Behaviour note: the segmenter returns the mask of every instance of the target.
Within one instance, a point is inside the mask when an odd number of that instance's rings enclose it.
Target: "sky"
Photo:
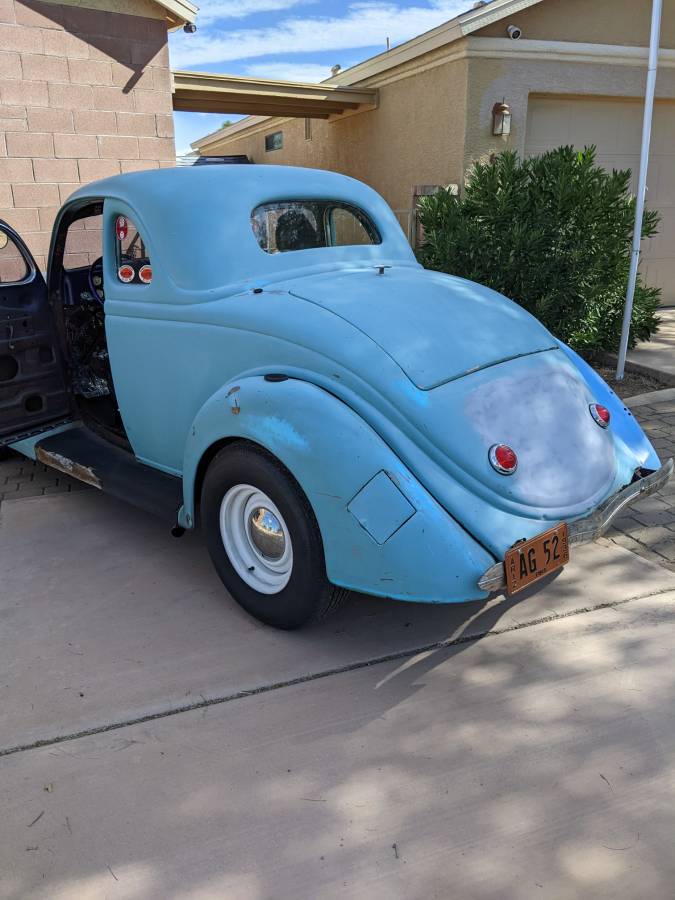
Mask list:
[[[171,68],[268,78],[318,82],[330,77],[332,65],[339,64],[345,69],[385,50],[388,36],[393,47],[454,17],[473,5],[471,0],[202,0],[195,35],[179,31],[170,35]],[[189,152],[192,141],[219,128],[225,119],[236,120],[241,116],[178,112],[174,114],[176,133],[176,146],[179,153]]]

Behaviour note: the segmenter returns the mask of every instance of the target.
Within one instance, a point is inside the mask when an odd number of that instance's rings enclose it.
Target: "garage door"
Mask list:
[[[592,144],[597,146],[599,163],[606,168],[629,168],[633,171],[632,190],[636,191],[642,128],[643,105],[640,101],[531,98],[529,103],[526,142],[526,155],[534,155],[561,145],[571,144],[579,148]],[[662,289],[662,304],[675,306],[675,103],[656,103],[648,181],[647,205],[660,211],[661,221],[659,234],[643,243],[641,271],[646,281]]]

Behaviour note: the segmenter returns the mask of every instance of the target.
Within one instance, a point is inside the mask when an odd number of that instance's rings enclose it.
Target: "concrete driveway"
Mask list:
[[[418,606],[358,597],[324,626],[293,635],[272,631],[250,620],[226,596],[197,537],[173,540],[160,523],[91,490],[1,502],[0,524],[0,897],[6,900],[266,898],[606,898],[672,898],[675,773],[673,702],[675,638],[675,574],[610,542],[575,551],[573,563],[541,592],[517,600],[440,607]]]

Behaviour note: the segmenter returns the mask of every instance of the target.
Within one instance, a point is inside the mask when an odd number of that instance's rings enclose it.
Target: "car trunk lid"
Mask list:
[[[373,266],[368,268],[338,272],[329,281],[325,274],[298,279],[288,286],[294,295],[327,309],[348,321],[371,339],[395,361],[418,388],[427,391],[445,383],[499,362],[547,350],[555,346],[552,337],[540,323],[520,307],[492,290],[465,280],[413,267],[390,268]]]

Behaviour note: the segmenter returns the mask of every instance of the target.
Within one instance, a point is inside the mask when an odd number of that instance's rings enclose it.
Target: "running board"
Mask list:
[[[48,437],[35,444],[35,457],[39,462],[148,512],[158,515],[173,526],[177,520],[178,511],[183,502],[182,479],[165,473],[141,463],[128,451],[109,443],[84,426],[80,426]]]

